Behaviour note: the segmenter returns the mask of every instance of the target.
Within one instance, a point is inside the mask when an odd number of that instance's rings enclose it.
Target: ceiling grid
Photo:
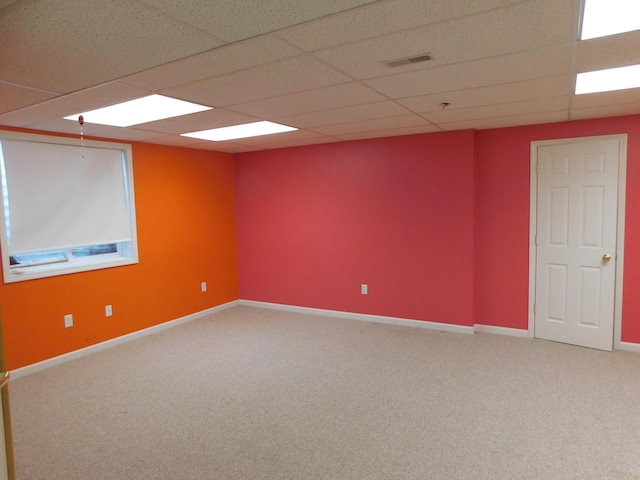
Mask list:
[[[581,0],[332,0],[302,3],[297,0],[191,0],[185,3],[166,0],[0,0],[0,125],[71,134],[78,132],[77,123],[62,117],[156,93],[209,106],[214,110],[122,128],[85,123],[85,135],[222,151],[231,153],[349,140],[462,129],[483,129],[640,113],[640,89],[576,96],[573,92],[577,73],[638,63],[640,30],[580,42],[577,37]],[[207,142],[179,134],[265,120],[286,124],[300,129],[282,134],[220,142]],[[382,62],[427,54],[431,60],[390,68]]]

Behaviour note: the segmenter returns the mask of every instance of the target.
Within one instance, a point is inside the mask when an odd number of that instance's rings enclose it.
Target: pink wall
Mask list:
[[[527,325],[530,186],[530,141],[615,134],[627,133],[627,180],[622,325],[622,341],[640,343],[640,271],[640,190],[636,187],[640,182],[640,116],[629,116],[603,119],[480,131],[476,133],[475,185],[475,292],[474,315],[476,323],[526,329]]]
[[[236,157],[240,297],[245,299],[464,325],[473,325],[473,131],[463,131],[428,135],[388,138],[241,154]],[[369,295],[360,295],[361,283],[369,284]]]
[[[146,144],[134,144],[140,265],[3,285],[0,294],[8,361],[13,369],[239,298],[464,325],[482,324],[526,329],[528,296],[529,188],[530,142],[537,140],[628,133],[627,188],[622,340],[640,344],[640,200],[640,115],[616,118],[479,131],[463,131],[339,143],[243,154],[237,156]],[[78,323],[73,329],[63,329],[61,318],[71,312]],[[105,304],[114,304],[114,318],[106,320],[103,315]],[[360,283],[369,283],[370,295],[360,295]],[[177,246],[198,255],[175,255]],[[199,283],[207,280],[208,292],[200,292]],[[180,266],[180,278],[176,281],[176,261]],[[70,297],[68,291],[83,293]]]
[[[627,190],[622,341],[640,343],[640,295],[634,294],[640,287],[640,191],[633,187],[640,182],[640,116],[614,118],[479,131],[463,131],[349,142],[236,155],[236,166],[240,297],[245,299],[466,325],[481,324],[527,329],[528,318],[530,169],[530,143],[537,140],[628,133]],[[370,295],[360,295],[360,283],[369,283]]]

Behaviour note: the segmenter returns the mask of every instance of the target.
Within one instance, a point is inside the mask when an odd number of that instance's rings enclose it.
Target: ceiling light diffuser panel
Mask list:
[[[212,129],[182,134],[180,135],[210,141],[224,141],[280,133],[298,130],[297,128],[271,122],[267,121],[262,121],[251,123]]]
[[[631,66],[621,67],[596,71],[580,73],[577,75],[575,95],[628,89],[640,87],[640,65],[633,65]]]
[[[160,95],[155,94],[133,100],[97,109],[64,117],[64,119],[77,121],[82,114],[84,122],[120,127],[125,127],[199,112],[213,109],[213,108]]]
[[[622,33],[640,29],[640,0],[585,0],[582,24],[581,39],[584,40]]]

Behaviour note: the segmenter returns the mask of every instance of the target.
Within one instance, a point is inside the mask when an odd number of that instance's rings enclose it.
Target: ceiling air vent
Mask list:
[[[381,62],[386,66],[391,68],[423,62],[431,60],[431,56],[428,54],[422,54],[414,56],[398,59]]]

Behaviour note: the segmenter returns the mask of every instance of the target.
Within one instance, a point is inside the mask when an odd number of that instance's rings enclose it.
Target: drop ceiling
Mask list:
[[[71,134],[79,133],[79,125],[62,117],[154,93],[215,107],[205,112],[123,128],[84,123],[84,134],[98,137],[222,151],[232,153],[348,140],[464,129],[483,129],[640,113],[640,89],[577,96],[573,95],[576,73],[639,63],[640,31],[578,42],[580,0],[306,0],[190,0],[182,2],[155,0],[0,0],[0,125]],[[223,142],[206,142],[179,134],[262,120],[267,120],[300,128],[294,132]],[[428,54],[432,60],[390,68],[384,62]]]

